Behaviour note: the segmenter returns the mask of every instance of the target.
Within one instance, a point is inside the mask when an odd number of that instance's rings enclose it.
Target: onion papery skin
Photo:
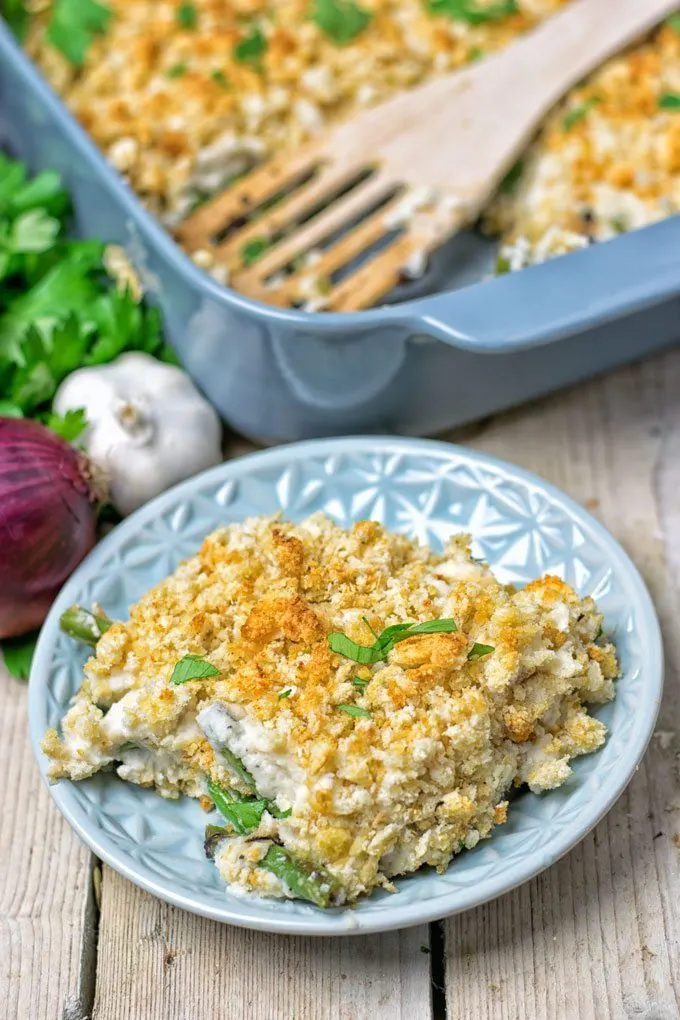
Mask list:
[[[0,639],[21,635],[41,625],[59,589],[96,542],[96,504],[98,496],[90,479],[87,459],[65,441],[37,422],[23,419],[0,418]]]

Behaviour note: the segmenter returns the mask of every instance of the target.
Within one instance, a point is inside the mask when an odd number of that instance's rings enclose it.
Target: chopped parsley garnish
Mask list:
[[[352,684],[359,689],[363,690],[367,687],[370,681],[362,678],[358,676],[354,676],[352,680]]]
[[[451,633],[457,630],[455,622],[451,619],[441,619],[418,624],[408,622],[388,627],[378,636],[372,646],[361,645],[339,632],[331,633],[328,637],[328,642],[332,651],[363,665],[369,665],[386,659],[396,643],[416,635],[439,633]],[[364,621],[375,634],[365,617]]]
[[[24,39],[28,28],[30,15],[25,6],[25,0],[5,0],[3,7],[3,15],[10,28],[20,41]]]
[[[290,696],[292,692],[292,688],[289,688],[279,693],[278,697],[278,701],[279,700],[287,699]]]
[[[86,56],[95,36],[106,32],[113,12],[98,0],[54,0],[47,35],[48,40],[73,66],[80,67],[84,65]]]
[[[603,636],[604,632],[602,626],[600,626],[598,630],[598,633],[596,634],[595,641],[597,641]]]
[[[248,267],[255,263],[263,254],[267,249],[269,245],[267,239],[261,238],[254,238],[244,244],[241,250],[241,256],[244,266]]]
[[[475,642],[468,654],[467,658],[471,661],[478,659],[490,654],[495,651],[495,647],[488,645]]]
[[[610,220],[610,224],[612,228],[616,233],[621,234],[627,232],[628,228],[627,223],[624,218],[620,217],[616,217]]]
[[[173,79],[179,78],[185,75],[188,69],[188,65],[185,63],[178,63],[168,70],[167,77]]]
[[[234,59],[241,63],[257,64],[267,49],[267,39],[258,27],[254,27],[241,41],[234,46],[233,51]]]
[[[574,126],[585,118],[593,107],[602,101],[597,97],[594,96],[589,98],[582,103],[571,108],[565,115],[562,121],[562,127],[565,132],[569,132]]]
[[[52,412],[46,417],[45,425],[52,431],[63,438],[68,442],[74,442],[85,430],[88,426],[85,409],[81,408],[67,411],[62,417]]]
[[[358,718],[364,718],[368,719],[372,718],[371,713],[367,710],[359,706],[344,704],[339,704],[337,708],[349,715]]]
[[[483,48],[479,47],[473,47],[469,52],[467,58],[469,62],[477,62],[482,59],[486,56],[486,52]]]
[[[426,9],[432,14],[446,16],[454,20],[464,21],[469,24],[476,25],[503,20],[519,11],[517,0],[502,0],[487,6],[480,6],[473,0],[426,0]]]
[[[676,93],[665,93],[659,97],[659,108],[663,110],[674,111],[680,110],[680,94]]]
[[[503,194],[508,194],[513,192],[522,176],[524,169],[524,164],[521,159],[512,166],[500,183],[499,188],[499,192]]]
[[[498,256],[495,266],[495,272],[497,276],[504,275],[511,271],[511,265],[509,259],[504,256]]]
[[[228,89],[229,85],[229,81],[223,71],[218,69],[211,72],[211,77],[214,82],[224,89]]]
[[[342,46],[348,44],[366,29],[373,17],[371,12],[363,8],[352,0],[314,0],[311,17],[320,30],[335,43]]]
[[[680,34],[680,13],[677,13],[670,16],[666,21],[666,25],[673,29],[677,34]]]
[[[1,650],[7,672],[16,679],[23,681],[27,681],[29,677],[33,656],[37,641],[37,632],[32,634],[10,639],[3,640]]]
[[[176,20],[181,27],[187,29],[192,29],[196,28],[198,21],[198,14],[195,5],[190,2],[184,2],[177,8],[176,15]]]
[[[175,664],[169,681],[176,686],[192,680],[204,679],[220,675],[220,670],[200,656],[193,654],[187,654]]]

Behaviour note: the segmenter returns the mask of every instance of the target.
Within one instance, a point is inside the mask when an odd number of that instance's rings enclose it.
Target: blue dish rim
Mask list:
[[[118,544],[156,516],[165,501],[191,491],[197,479],[190,479],[159,496],[121,524],[94,549],[63,588],[43,627],[36,648],[28,695],[31,742],[42,776],[55,803],[71,827],[94,854],[132,882],[161,899],[183,909],[225,923],[258,930],[298,935],[366,934],[423,924],[476,907],[512,890],[547,869],[580,842],[608,812],[629,784],[649,743],[661,703],[664,674],[663,646],[658,618],[645,582],[629,556],[608,531],[583,507],[537,475],[495,457],[452,444],[424,439],[358,437],[312,440],[241,456],[197,476],[202,481],[235,479],[248,472],[252,463],[262,467],[282,459],[294,461],[310,456],[359,453],[412,453],[420,450],[430,456],[471,455],[480,465],[501,470],[508,479],[531,484],[556,499],[565,510],[585,523],[607,552],[607,558],[630,576],[638,592],[646,634],[648,691],[653,695],[640,708],[627,766],[620,772],[612,771],[600,787],[605,796],[594,798],[574,829],[556,839],[549,855],[538,861],[530,854],[501,878],[485,880],[483,896],[475,896],[474,885],[465,897],[458,891],[423,900],[419,908],[409,904],[399,907],[397,894],[393,911],[364,923],[353,918],[351,909],[329,914],[319,911],[315,918],[287,916],[278,921],[248,915],[247,900],[242,900],[240,913],[233,914],[227,903],[218,909],[208,904],[198,904],[182,894],[171,894],[121,860],[117,851],[88,830],[86,813],[68,797],[72,783],[64,782],[50,786],[45,777],[45,759],[39,746],[43,731],[39,726],[41,687],[35,678],[48,670],[51,661],[53,636],[63,604],[70,604],[78,590],[80,573],[105,560]]]

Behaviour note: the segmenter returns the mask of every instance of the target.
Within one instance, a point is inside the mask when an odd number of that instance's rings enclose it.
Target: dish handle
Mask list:
[[[680,215],[663,222],[526,269],[458,290],[430,296],[395,306],[390,310],[416,333],[423,333],[452,345],[477,352],[502,353],[546,344],[630,315],[680,295]]]

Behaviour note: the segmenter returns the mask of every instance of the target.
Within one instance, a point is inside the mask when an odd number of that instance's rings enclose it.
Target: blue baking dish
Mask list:
[[[0,141],[36,171],[49,167],[60,170],[73,196],[78,232],[123,245],[143,278],[150,299],[160,305],[169,339],[185,366],[231,426],[254,439],[270,442],[346,433],[431,434],[479,418],[673,344],[680,338],[680,216],[513,275],[469,283],[490,264],[487,245],[468,236],[441,253],[434,267],[445,290],[357,314],[328,314],[279,309],[248,299],[220,285],[193,265],[162,227],[144,209],[21,50],[0,17]],[[467,247],[470,256],[461,273],[456,270]]]

